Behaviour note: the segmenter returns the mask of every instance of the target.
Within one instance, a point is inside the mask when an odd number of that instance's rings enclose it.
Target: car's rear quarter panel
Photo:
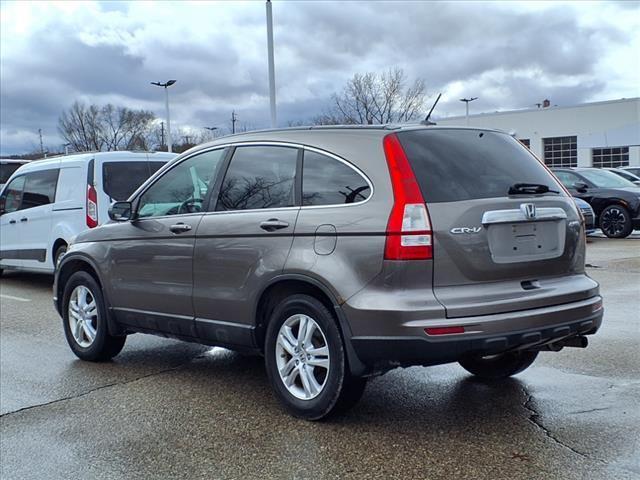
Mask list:
[[[343,303],[375,278],[382,271],[387,220],[393,203],[393,197],[381,140],[390,131],[378,130],[367,132],[335,131],[294,132],[293,141],[329,152],[351,163],[365,174],[373,186],[373,193],[365,202],[351,205],[301,207],[296,225],[293,244],[283,274],[300,274],[312,277],[327,287],[333,294],[339,303]]]

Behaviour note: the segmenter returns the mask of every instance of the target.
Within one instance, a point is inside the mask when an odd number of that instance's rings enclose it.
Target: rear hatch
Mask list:
[[[495,131],[455,128],[432,128],[401,131],[398,136],[416,176],[428,208],[433,234],[433,285],[435,297],[445,306],[449,318],[509,312],[571,302],[592,296],[596,284],[584,275],[584,237],[579,214],[572,200],[548,171],[527,149],[509,135]]]

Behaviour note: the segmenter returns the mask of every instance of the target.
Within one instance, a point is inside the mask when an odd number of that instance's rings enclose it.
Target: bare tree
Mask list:
[[[109,104],[100,107],[94,104],[88,106],[81,102],[76,102],[59,116],[58,129],[61,135],[74,151],[107,151],[129,149],[149,149],[151,145],[153,120],[156,118],[152,112],[143,110],[132,110],[126,107],[119,107]]]
[[[332,95],[330,109],[325,113],[316,117],[311,121],[315,124],[325,125],[338,124],[378,124],[407,122],[416,118],[422,113],[425,101],[425,87],[424,80],[416,79],[410,86],[403,70],[396,67],[380,74],[372,72],[361,74],[356,74],[348,82],[341,93]]]

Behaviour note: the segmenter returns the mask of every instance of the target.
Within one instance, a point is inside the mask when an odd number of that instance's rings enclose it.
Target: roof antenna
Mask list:
[[[436,125],[436,123],[429,120],[432,113],[437,104],[440,99],[442,94],[440,92],[439,94],[430,110],[425,119],[421,122],[419,122],[423,125]]]

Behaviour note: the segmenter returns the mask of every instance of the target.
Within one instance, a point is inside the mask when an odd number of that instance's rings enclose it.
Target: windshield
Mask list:
[[[593,169],[594,170],[581,170],[579,173],[598,188],[615,188],[636,187],[633,183],[621,177],[610,171]]]

